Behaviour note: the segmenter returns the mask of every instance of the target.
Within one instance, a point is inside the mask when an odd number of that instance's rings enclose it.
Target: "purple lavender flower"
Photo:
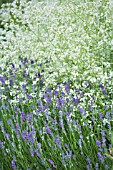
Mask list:
[[[0,149],[3,149],[4,147],[4,141],[3,143],[0,139]]]
[[[91,119],[94,123],[95,122],[95,118],[93,114]]]
[[[23,61],[23,65],[24,64],[28,63],[28,60],[26,56]]]
[[[46,97],[45,99],[48,104],[50,104],[52,102],[51,99],[51,98]]]
[[[105,165],[105,170],[108,170],[109,168],[109,166],[107,165]]]
[[[70,101],[69,98],[66,98],[66,101],[69,102]]]
[[[85,116],[86,114],[85,110],[81,107],[80,106],[79,110],[82,114],[82,116]]]
[[[28,99],[32,99],[32,95],[31,95],[27,93],[27,97]]]
[[[39,72],[37,75],[37,78],[40,78],[41,76],[41,74]]]
[[[80,139],[83,139],[83,135],[81,133],[80,135]]]
[[[12,71],[8,72],[11,74],[9,75],[13,75],[13,72]]]
[[[12,160],[11,165],[12,163],[12,168],[15,170],[16,170],[16,161],[14,160]]]
[[[103,88],[102,92],[105,96],[106,93],[106,90],[104,89]]]
[[[61,141],[59,136],[57,135],[54,141],[57,145],[60,149],[61,147]]]
[[[59,94],[57,90],[55,90],[54,93],[55,96],[58,96]]]
[[[63,128],[64,127],[63,124],[64,126],[63,122],[62,117],[59,122],[60,127]]]
[[[39,158],[41,156],[39,152],[37,151],[39,150],[34,150],[34,152]]]
[[[101,84],[98,86],[102,89],[104,89],[104,86]]]
[[[101,133],[104,138],[105,135],[105,130],[101,130]]]
[[[10,85],[13,85],[13,81],[11,77],[9,81]]]
[[[23,130],[22,133],[22,137],[25,141],[27,138],[27,134],[26,130]]]
[[[65,87],[66,92],[68,93],[70,89],[70,88],[69,84],[66,84]]]
[[[54,167],[52,168],[56,168],[56,166],[55,166],[53,161],[50,159],[48,159],[49,163]]]
[[[52,135],[52,132],[50,128],[48,127],[46,127],[46,132],[50,135]]]
[[[8,124],[12,124],[12,120],[10,119],[7,120]]]
[[[106,112],[105,118],[106,117],[109,121],[111,119],[110,114],[110,112]]]
[[[47,93],[51,93],[52,88],[47,88],[46,91]]]
[[[89,104],[88,108],[90,109],[88,110],[92,110],[93,108],[93,103]]]
[[[99,113],[100,120],[102,120],[103,116],[103,114],[101,113]]]
[[[21,112],[21,120],[22,124],[25,122],[23,122],[25,119],[25,113],[23,112]]]
[[[98,152],[98,155],[97,153],[99,160],[103,163],[104,162],[104,158],[101,153],[102,152]]]
[[[79,111],[83,113],[84,111],[85,110],[81,107],[80,106]]]
[[[106,141],[105,137],[102,137],[102,143],[104,144]]]
[[[14,70],[15,66],[12,62],[12,67]]]
[[[78,125],[78,130],[82,131],[81,130],[81,126],[79,125]]]
[[[27,117],[28,122],[31,122],[32,120],[32,115],[30,114],[28,114]]]
[[[86,161],[89,163],[87,164],[91,164],[91,162],[90,158],[86,158]]]
[[[99,148],[101,146],[101,142],[98,140],[96,140],[96,144]]]
[[[91,170],[90,165],[88,165],[86,166],[87,170]]]
[[[40,109],[43,110],[43,106],[42,101],[38,101],[40,102],[37,102]]]
[[[5,79],[4,78],[0,76],[0,80],[2,84],[3,87],[5,84]]]
[[[78,104],[79,101],[78,98],[73,98],[73,102],[76,104]]]
[[[28,133],[27,137],[30,143],[31,142],[33,145],[35,140],[35,139],[33,135],[35,133],[32,131]]]
[[[7,140],[11,137],[10,136],[9,134],[4,132],[4,136],[8,139]]]
[[[61,92],[61,97],[65,96],[65,93],[63,92]]]
[[[70,109],[73,110],[74,106],[72,105],[71,104]]]
[[[67,150],[69,148],[67,143],[66,142],[64,146],[66,147]]]
[[[34,60],[30,59],[32,60],[30,60],[31,64],[34,64]]]
[[[16,131],[19,131],[20,130],[20,126],[17,122],[16,124]]]

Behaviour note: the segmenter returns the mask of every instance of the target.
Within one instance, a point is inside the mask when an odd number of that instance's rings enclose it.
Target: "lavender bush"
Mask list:
[[[113,167],[113,137],[112,133],[113,123],[113,86],[112,49],[113,40],[112,31],[112,27],[113,5],[111,0],[96,1],[73,1],[63,0],[40,2],[33,0],[29,2],[24,0],[20,1],[15,0],[14,3],[3,5],[1,11],[1,33],[0,40],[1,38],[0,75],[0,166],[1,170],[54,170],[52,169],[61,170],[111,170]]]

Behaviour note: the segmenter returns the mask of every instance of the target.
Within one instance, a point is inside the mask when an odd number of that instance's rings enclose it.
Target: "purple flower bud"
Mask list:
[[[99,148],[101,146],[101,142],[98,140],[96,140],[96,144]]]
[[[105,137],[102,137],[102,143],[105,143],[106,141]]]
[[[102,92],[105,96],[106,93],[106,90],[104,89],[103,88]]]
[[[79,125],[78,125],[78,130],[82,131],[81,130],[81,126]]]
[[[57,145],[60,149],[61,147],[61,141],[59,136],[57,135],[54,141]]]
[[[104,162],[104,158],[101,153],[102,152],[98,152],[98,155],[97,153],[99,160],[103,163]]]
[[[22,124],[25,122],[23,122],[25,118],[25,113],[23,111],[21,114],[21,118]]]
[[[14,70],[15,66],[12,62],[12,67]]]
[[[51,99],[52,98],[47,98],[49,97],[45,98],[47,103],[50,104],[52,102]]]
[[[70,89],[70,88],[69,84],[66,84],[65,87],[66,92],[68,93]]]
[[[32,95],[31,95],[27,93],[27,97],[28,99],[32,99]]]
[[[69,102],[70,101],[69,98],[66,98],[66,101]]]
[[[105,165],[105,170],[108,170],[109,168],[109,166],[107,165]]]
[[[46,132],[50,135],[52,135],[52,132],[50,128],[48,127],[46,127]]]
[[[55,90],[54,93],[55,96],[58,96],[59,94],[57,90]]]
[[[86,160],[90,165],[91,161],[90,158],[86,158]]]
[[[105,118],[106,117],[109,121],[111,119],[110,114],[110,112],[106,112]]]
[[[102,89],[104,89],[104,86],[101,84],[98,86]]]
[[[12,163],[12,168],[15,170],[16,170],[16,161],[14,160],[12,160],[11,165]]]
[[[30,59],[32,60],[30,60],[31,64],[34,64],[34,60]]]
[[[105,130],[101,130],[101,133],[104,138],[105,135]]]
[[[54,162],[50,159],[48,160],[51,165],[54,166]]]
[[[39,72],[37,75],[37,78],[40,78],[41,76],[41,74]]]
[[[0,80],[2,84],[3,87],[5,84],[5,79],[4,78],[0,76]]]
[[[22,137],[25,141],[27,139],[27,135],[26,130],[23,130],[22,133]]]
[[[33,135],[35,133],[32,131],[28,133],[27,137],[30,143],[31,142],[33,145],[35,140],[35,139]]]
[[[19,131],[20,130],[20,126],[17,122],[16,124],[16,130]]]
[[[74,98],[73,101],[75,104],[78,104],[79,101],[78,98]]]
[[[34,154],[35,152],[37,156],[40,157],[40,152],[39,154],[38,150],[34,150]]]
[[[99,113],[100,120],[102,120],[103,116],[103,114],[101,113]]]
[[[79,108],[80,112],[84,113],[82,112],[84,112],[84,109],[81,107]]]

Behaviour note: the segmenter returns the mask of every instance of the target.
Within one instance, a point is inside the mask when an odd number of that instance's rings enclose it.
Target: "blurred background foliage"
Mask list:
[[[14,1],[12,0],[0,0],[0,8],[3,3],[9,3]]]

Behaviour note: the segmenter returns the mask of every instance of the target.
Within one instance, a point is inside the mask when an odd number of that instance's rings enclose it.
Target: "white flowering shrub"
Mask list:
[[[92,82],[100,81],[104,83],[107,77],[111,77],[113,73],[111,68],[113,60],[113,36],[112,32],[113,24],[113,4],[111,0],[77,1],[71,0],[73,1],[46,1],[38,2],[37,0],[28,2],[25,0],[20,1],[20,3],[16,0],[11,4],[7,4],[2,6],[1,13],[1,25],[5,28],[0,30],[1,34],[0,38],[1,40],[1,55],[0,64],[3,68],[6,61],[10,61],[16,64],[20,63],[20,58],[34,59],[38,64],[34,67],[35,71],[29,70],[31,76],[35,73],[40,69],[37,65],[42,64],[42,69],[44,69],[44,76],[46,83],[46,85],[55,83],[57,77],[57,80],[65,82],[69,79],[76,82],[76,80],[89,80]]]

